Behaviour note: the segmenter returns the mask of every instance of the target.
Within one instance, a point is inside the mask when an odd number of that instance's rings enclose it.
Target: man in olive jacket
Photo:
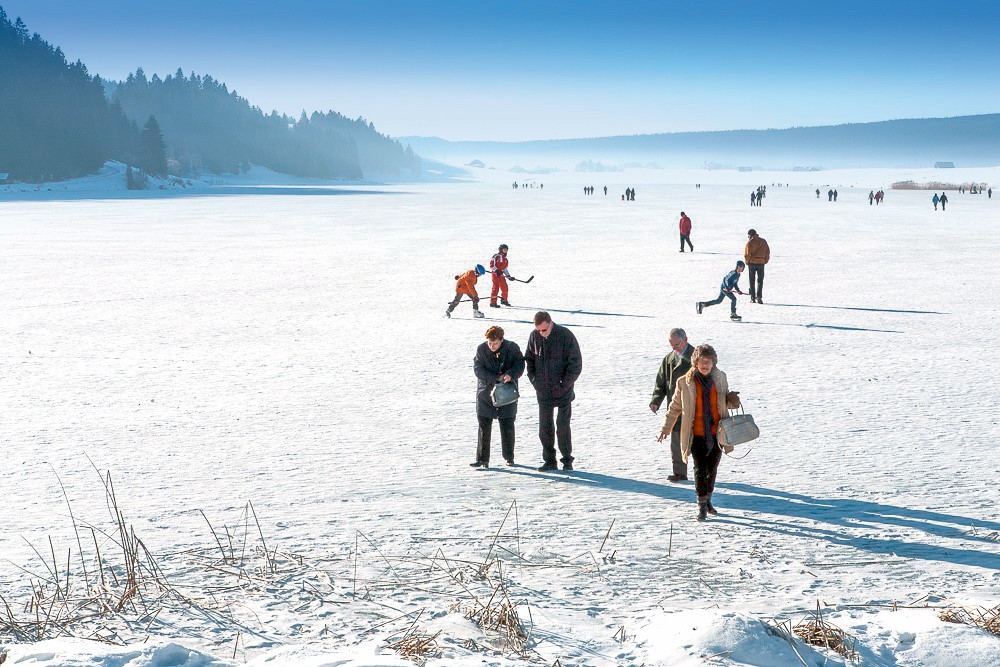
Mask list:
[[[656,379],[649,408],[655,414],[665,399],[669,403],[673,396],[677,380],[691,368],[690,359],[694,349],[689,343],[684,329],[674,328],[669,332],[668,339],[671,351],[662,361]],[[670,435],[670,444],[672,464],[672,474],[666,478],[672,482],[687,481],[688,464],[682,456],[680,431],[682,422],[678,419]]]
[[[579,345],[574,335],[567,328],[554,324],[548,312],[540,311],[534,315],[535,329],[529,336],[524,355],[528,377],[536,392],[539,409],[539,436],[542,446],[544,463],[538,471],[557,470],[555,443],[557,438],[564,470],[573,470],[573,463],[570,421],[571,417],[571,403],[575,399],[574,384],[582,371],[582,357]],[[558,408],[558,417],[553,424],[555,409]]]

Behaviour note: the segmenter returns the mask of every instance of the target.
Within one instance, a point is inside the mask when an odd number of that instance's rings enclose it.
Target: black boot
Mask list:
[[[707,496],[706,507],[707,513],[713,516],[718,516],[718,512],[714,507],[711,501],[711,494],[709,494],[708,498]]]
[[[699,496],[698,501],[698,512],[697,519],[699,522],[707,520],[707,512],[708,502],[707,497]]]

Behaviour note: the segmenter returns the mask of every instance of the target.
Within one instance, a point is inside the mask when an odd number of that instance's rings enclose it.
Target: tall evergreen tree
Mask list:
[[[167,170],[166,147],[159,124],[154,116],[150,115],[142,130],[139,143],[140,167],[149,174],[160,176],[166,175]]]

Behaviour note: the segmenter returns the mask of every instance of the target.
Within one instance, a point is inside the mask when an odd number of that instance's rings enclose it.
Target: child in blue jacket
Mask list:
[[[730,271],[723,279],[720,288],[719,296],[714,301],[697,302],[696,307],[697,313],[701,314],[704,308],[710,306],[720,304],[727,296],[731,301],[731,319],[739,322],[742,318],[737,314],[736,309],[737,300],[735,294],[746,294],[738,288],[738,282],[740,275],[745,271],[745,263],[738,260],[735,270]]]

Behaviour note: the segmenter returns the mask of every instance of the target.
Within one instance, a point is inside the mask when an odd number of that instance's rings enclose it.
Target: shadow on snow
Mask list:
[[[845,498],[821,498],[739,483],[718,483],[713,498],[723,515],[710,521],[740,526],[807,539],[822,540],[830,543],[879,554],[911,559],[930,560],[1000,570],[1000,543],[995,541],[1000,530],[1000,523],[933,511]],[[590,488],[642,494],[691,505],[693,521],[695,495],[693,485],[663,484],[584,471],[541,473],[522,468],[495,468],[496,471],[541,478]],[[979,542],[990,547],[984,551],[912,541],[898,532],[903,530],[920,531],[930,537]],[[831,528],[803,525],[794,519],[830,524]],[[872,531],[872,535],[856,535],[851,532],[859,529]],[[741,516],[725,516],[727,510],[739,511]],[[976,535],[977,530],[987,534]]]

